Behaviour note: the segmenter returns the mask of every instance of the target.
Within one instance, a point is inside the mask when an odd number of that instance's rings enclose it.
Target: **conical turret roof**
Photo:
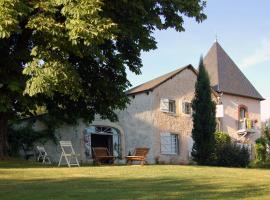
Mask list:
[[[260,94],[245,76],[237,66],[220,45],[218,42],[215,42],[207,54],[204,59],[204,63],[207,71],[208,71],[212,87],[215,91],[230,94],[246,97],[254,98],[255,99],[264,100]]]

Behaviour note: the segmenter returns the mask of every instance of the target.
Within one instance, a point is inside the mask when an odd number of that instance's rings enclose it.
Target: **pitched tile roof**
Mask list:
[[[173,77],[184,70],[185,69],[191,69],[196,75],[197,73],[193,66],[192,65],[188,65],[184,67],[183,67],[171,72],[159,77],[149,81],[140,85],[130,89],[131,90],[126,91],[126,94],[130,95],[139,93],[143,92],[150,91],[157,87],[161,84],[165,82]]]
[[[212,87],[213,87],[215,91],[220,92],[241,96],[248,97],[261,100],[265,100],[245,76],[237,66],[227,54],[219,44],[218,42],[215,42],[204,59],[204,63],[207,71],[208,71]]]

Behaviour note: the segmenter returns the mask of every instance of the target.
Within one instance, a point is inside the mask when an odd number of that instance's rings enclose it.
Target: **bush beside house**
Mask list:
[[[251,163],[251,167],[269,168],[270,166],[270,148],[269,150],[270,144],[270,120],[268,120],[262,124],[262,136],[255,141],[256,142],[255,147],[255,160]]]
[[[215,142],[216,140],[215,148],[215,152],[214,165],[220,166],[235,167],[247,167],[249,163],[249,156],[250,158],[249,152],[247,148],[243,146],[240,146],[231,141],[231,140],[230,136],[226,133],[221,132],[217,132],[216,134],[215,132]]]

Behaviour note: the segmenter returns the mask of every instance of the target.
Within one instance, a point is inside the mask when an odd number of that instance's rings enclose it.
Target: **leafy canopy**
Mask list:
[[[168,28],[172,28],[178,31],[183,31],[184,16],[194,18],[198,22],[203,21],[206,17],[202,12],[206,2],[199,0],[141,0],[137,1],[115,0],[0,0],[0,63],[1,67],[0,92],[1,96],[0,105],[0,112],[14,116],[32,114],[35,109],[40,106],[45,107],[48,114],[56,119],[65,120],[71,122],[79,117],[89,121],[94,119],[95,114],[99,114],[103,118],[107,118],[111,120],[116,120],[115,110],[124,108],[129,99],[124,92],[130,85],[126,75],[126,70],[128,69],[138,75],[142,66],[140,55],[141,51],[148,51],[156,48],[156,42],[152,34],[155,29],[163,30]]]

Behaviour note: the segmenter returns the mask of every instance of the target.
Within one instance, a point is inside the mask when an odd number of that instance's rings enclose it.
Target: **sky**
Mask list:
[[[158,49],[148,52],[143,52],[141,56],[143,64],[142,75],[135,75],[128,71],[128,78],[133,86],[135,86],[186,65],[191,64],[195,67],[198,66],[200,55],[205,56],[217,38],[219,43],[240,69],[260,93],[266,100],[261,104],[262,110],[262,119],[270,118],[270,11],[269,13],[270,4],[270,0],[262,0],[258,1],[250,0],[208,0],[204,12],[207,16],[206,20],[199,24],[194,19],[186,18],[184,24],[185,32],[179,33],[172,29],[161,31],[155,31],[153,35],[156,39]]]

